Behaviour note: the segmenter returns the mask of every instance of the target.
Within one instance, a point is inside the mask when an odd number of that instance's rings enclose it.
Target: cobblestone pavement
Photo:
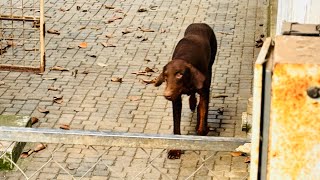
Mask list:
[[[147,67],[160,70],[169,61],[176,43],[183,35],[185,29],[191,22],[206,22],[215,30],[218,42],[217,58],[213,68],[212,95],[227,94],[226,98],[212,98],[210,103],[209,122],[211,136],[246,137],[246,133],[241,131],[241,113],[246,111],[247,99],[252,95],[253,62],[256,55],[255,40],[262,27],[258,25],[263,23],[265,10],[256,0],[155,0],[151,1],[133,0],[67,0],[45,0],[46,29],[57,29],[61,34],[46,34],[46,54],[47,70],[42,76],[30,73],[0,71],[0,80],[6,84],[0,85],[0,114],[28,115],[38,117],[40,121],[33,127],[58,129],[63,124],[69,124],[72,129],[139,133],[172,134],[172,115],[171,104],[162,97],[163,87],[157,88],[152,85],[146,85],[142,80],[150,80],[157,76],[159,72],[152,73],[151,77],[132,74],[143,70]],[[244,163],[245,157],[232,157],[229,152],[186,151],[179,160],[167,160],[165,151],[161,149],[123,148],[101,146],[89,147],[78,145],[67,145],[49,144],[47,149],[19,161],[19,165],[28,176],[35,174],[31,179],[73,179],[71,177],[89,179],[246,179],[248,175],[248,164]],[[191,113],[184,98],[182,121],[182,134],[195,134],[196,115]],[[11,172],[0,172],[0,179],[24,179],[22,173],[16,170]],[[63,104],[52,103],[53,96],[63,95]],[[49,67],[61,66],[71,71],[50,71]],[[38,107],[44,107],[51,111],[47,114],[39,113]],[[122,77],[123,83],[112,82],[111,78]],[[138,27],[151,29],[156,32],[142,32]],[[82,42],[88,42],[86,49],[77,47]],[[61,91],[49,91],[48,86],[58,87]],[[103,42],[115,45],[117,47],[103,47]],[[220,116],[217,110],[224,106],[224,113]],[[123,18],[107,23],[114,16]],[[147,12],[136,12],[141,8],[146,8]],[[77,77],[71,76],[74,70],[78,71]],[[108,9],[104,5],[114,6],[116,9]],[[58,80],[47,80],[43,77],[56,78]],[[55,151],[52,157],[50,151]],[[127,30],[132,32],[123,34]],[[105,36],[112,35],[111,39]],[[43,168],[37,171],[43,164]]]

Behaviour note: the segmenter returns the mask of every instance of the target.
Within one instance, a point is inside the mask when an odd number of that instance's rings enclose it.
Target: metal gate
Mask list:
[[[0,5],[0,70],[26,71],[39,72],[44,72],[45,68],[45,60],[44,29],[44,1],[42,0],[27,1],[21,0],[1,0]]]

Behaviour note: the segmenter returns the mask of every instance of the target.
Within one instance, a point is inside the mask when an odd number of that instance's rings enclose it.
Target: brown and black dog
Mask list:
[[[166,82],[166,87],[164,93],[164,97],[168,100],[172,101],[174,128],[174,134],[181,135],[180,127],[182,103],[181,95],[185,94],[189,95],[189,107],[193,112],[197,108],[197,122],[196,130],[198,135],[207,135],[209,130],[207,125],[208,109],[210,88],[212,73],[212,66],[214,62],[217,50],[217,43],[215,35],[212,28],[208,25],[203,23],[195,23],[188,26],[183,37],[176,46],[171,61],[163,67],[163,71],[156,80],[155,86],[159,86],[164,82]],[[170,150],[168,153],[168,158],[173,159],[180,158],[181,150]],[[197,100],[195,94],[197,92],[200,96],[200,101],[197,107]]]

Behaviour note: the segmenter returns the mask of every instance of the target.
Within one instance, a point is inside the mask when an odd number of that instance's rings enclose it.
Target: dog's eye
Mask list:
[[[177,74],[175,75],[177,79],[181,79],[183,76],[183,74],[178,72],[179,73],[175,73]]]

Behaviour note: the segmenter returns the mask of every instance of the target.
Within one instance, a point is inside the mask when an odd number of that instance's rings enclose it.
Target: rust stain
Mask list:
[[[313,86],[320,87],[320,65],[302,64],[276,64],[274,70],[272,82],[271,120],[270,125],[269,159],[268,163],[269,179],[277,179],[281,177],[284,179],[292,179],[312,177],[319,177],[316,173],[314,167],[319,166],[320,160],[320,148],[315,148],[316,146],[320,146],[320,106],[318,101],[308,97],[306,91],[308,87]]]

